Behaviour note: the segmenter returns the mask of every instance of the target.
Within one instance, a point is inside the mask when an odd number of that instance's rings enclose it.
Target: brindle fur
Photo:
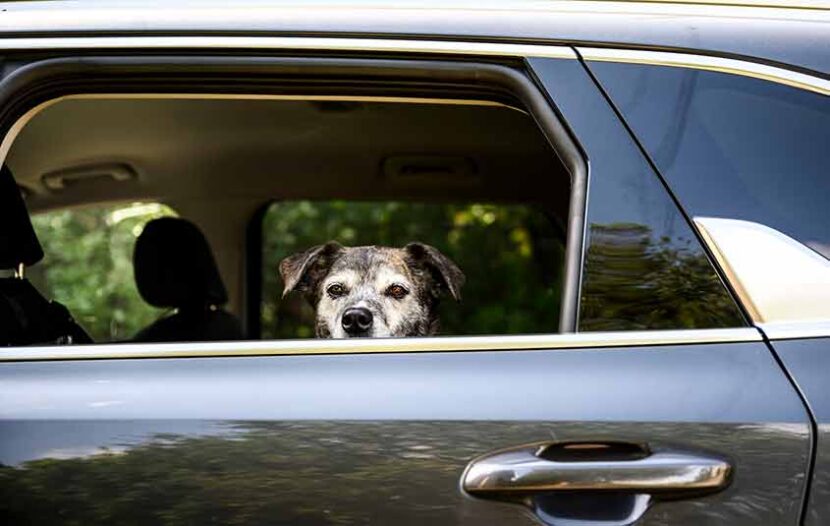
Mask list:
[[[421,243],[411,243],[403,248],[375,246],[344,247],[334,241],[290,256],[280,262],[279,270],[285,285],[283,296],[294,290],[303,293],[316,310],[315,334],[321,338],[336,338],[349,337],[342,327],[341,319],[347,308],[364,307],[372,313],[374,320],[369,336],[378,337],[423,336],[436,334],[440,330],[437,309],[441,295],[448,293],[460,301],[460,291],[465,279],[463,273],[454,263],[435,248]],[[388,287],[394,284],[401,285],[409,292],[400,300],[387,294]],[[326,292],[334,283],[342,285],[347,292],[338,298]]]

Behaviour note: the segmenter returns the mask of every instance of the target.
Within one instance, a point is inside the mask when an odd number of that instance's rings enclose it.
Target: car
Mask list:
[[[560,1],[223,3],[15,2],[2,3],[0,93],[0,346],[0,516],[5,524],[277,524],[818,525],[830,522],[830,207],[830,5],[821,1]],[[314,338],[314,306],[293,292],[284,296],[278,261],[333,239],[347,245],[435,246],[466,274],[461,303],[443,299],[439,335],[395,338]]]

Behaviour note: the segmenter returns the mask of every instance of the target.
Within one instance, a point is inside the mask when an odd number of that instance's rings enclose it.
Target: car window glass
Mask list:
[[[675,329],[734,327],[746,325],[737,306],[717,274],[692,229],[629,134],[579,62],[534,58],[531,63],[591,159],[588,199],[586,245],[579,322],[580,331]]]
[[[830,178],[827,173],[830,160],[830,97],[771,82],[734,75],[683,68],[606,63],[597,62],[590,66],[679,198],[692,215],[747,220],[763,224],[784,233],[830,258]]]

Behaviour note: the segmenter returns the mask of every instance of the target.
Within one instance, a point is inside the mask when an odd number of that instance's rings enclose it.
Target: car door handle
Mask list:
[[[732,472],[730,463],[720,458],[676,450],[651,451],[644,446],[615,442],[569,442],[532,444],[495,452],[478,458],[470,463],[462,478],[463,490],[474,496],[499,498],[538,492],[581,491],[610,491],[646,494],[666,494],[700,493],[721,490],[729,484]]]

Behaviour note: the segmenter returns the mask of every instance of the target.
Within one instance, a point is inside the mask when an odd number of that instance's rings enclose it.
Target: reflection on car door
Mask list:
[[[603,348],[603,337],[591,344],[592,335],[567,337],[592,347],[536,350],[117,360],[3,363],[0,367],[0,419],[3,513],[14,523],[186,523],[385,524],[534,524],[533,512],[525,506],[464,497],[458,482],[469,460],[495,450],[533,443],[584,441],[644,445],[654,452],[682,451],[708,458],[723,458],[734,467],[729,487],[707,496],[654,503],[642,524],[796,524],[810,446],[803,406],[754,330],[689,331],[689,338],[751,341]],[[543,517],[575,511],[542,499],[534,512]],[[587,494],[588,510],[610,507],[603,493]],[[652,333],[655,344],[666,333]]]

